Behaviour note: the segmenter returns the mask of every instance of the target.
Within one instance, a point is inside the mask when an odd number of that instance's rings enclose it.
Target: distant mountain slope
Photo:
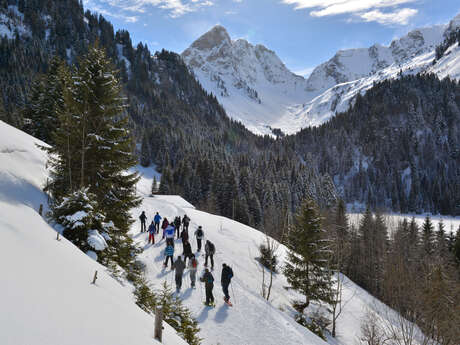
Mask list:
[[[363,93],[375,83],[390,78],[397,78],[399,73],[410,74],[426,71],[436,73],[442,78],[448,75],[455,79],[460,76],[459,54],[457,50],[451,52],[450,56],[432,66],[436,47],[443,41],[445,37],[459,25],[459,15],[447,25],[438,25],[414,30],[387,46],[376,44],[369,48],[364,48],[341,50],[331,59],[315,68],[307,80],[290,72],[273,52],[260,45],[255,46],[242,39],[232,41],[224,28],[220,26],[216,26],[202,36],[181,54],[184,60],[206,90],[213,93],[224,107],[230,116],[241,121],[251,130],[256,133],[269,133],[271,128],[279,128],[290,135],[308,126],[316,126],[325,122],[338,111],[347,110],[357,93]]]
[[[261,45],[254,46],[242,38],[233,42],[223,26],[217,25],[198,39],[187,49],[182,53],[182,57],[206,90],[215,94],[230,116],[242,122],[253,132],[261,134],[270,133],[268,126],[276,122],[284,114],[289,115],[289,106],[301,102],[308,97],[307,86],[305,79],[290,72],[274,52]]]
[[[0,344],[17,345],[30,344],[39,345],[62,344],[70,345],[93,344],[103,345],[150,344],[159,344],[153,337],[153,317],[140,309],[135,303],[130,286],[123,286],[111,277],[104,267],[94,261],[65,239],[56,240],[56,233],[37,212],[40,204],[46,205],[47,199],[41,188],[46,181],[46,156],[35,144],[45,145],[44,143],[0,121],[0,207],[1,211],[0,230],[0,269],[2,273],[2,284],[0,284]],[[182,345],[186,344],[169,325],[165,324],[164,344],[175,345]],[[98,270],[98,279],[95,286],[90,283],[95,270]]]

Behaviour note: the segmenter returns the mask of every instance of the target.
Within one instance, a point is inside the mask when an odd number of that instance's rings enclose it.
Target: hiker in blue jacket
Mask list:
[[[161,220],[162,218],[157,211],[155,216],[154,217],[154,221],[157,235],[159,233],[160,225]]]
[[[166,269],[169,258],[171,259],[171,270],[173,267],[174,263],[173,259],[174,251],[174,247],[171,245],[167,245],[166,249],[165,250],[165,254],[166,258],[164,264],[164,266]]]

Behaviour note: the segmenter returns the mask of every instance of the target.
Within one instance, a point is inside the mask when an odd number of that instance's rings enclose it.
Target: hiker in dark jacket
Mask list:
[[[189,238],[188,232],[187,230],[183,229],[181,233],[181,236],[180,236],[182,240],[183,244],[186,240],[187,242]]]
[[[231,268],[232,267],[230,267],[224,263],[223,263],[222,267],[223,265],[221,276],[221,283],[223,291],[223,292],[225,296],[224,300],[228,303],[230,299],[230,298],[228,290],[229,285],[233,276],[233,272]]]
[[[162,221],[162,225],[161,227],[163,231],[162,239],[166,238],[165,237],[165,229],[169,226],[169,222],[166,217],[165,219],[164,217],[163,223]]]
[[[156,231],[157,235],[159,232],[160,226],[160,222],[162,218],[157,211],[156,214],[154,217],[154,219]]]
[[[171,261],[171,269],[173,268],[174,260],[173,262],[174,248],[172,245],[168,245],[165,250],[165,254],[166,258],[164,264],[164,266],[166,269],[169,258]]]
[[[196,231],[194,232],[195,238],[196,236],[197,242],[198,252],[202,251],[201,250],[202,244],[202,240],[204,237],[204,232],[201,225],[200,225]]]
[[[154,238],[155,233],[156,229],[155,228],[154,221],[152,221],[148,229],[149,234],[148,243],[152,243],[153,244],[155,243]]]
[[[183,228],[184,229],[188,231],[189,224],[190,222],[190,218],[185,214],[182,220]]]
[[[214,265],[213,255],[215,254],[215,247],[213,243],[208,240],[207,239],[205,246],[205,267],[207,267],[208,257],[210,258],[211,264],[211,268],[213,271]]]
[[[142,211],[141,216],[140,214],[139,218],[141,222],[141,233],[146,232],[146,224],[147,216],[145,215],[145,211]]]
[[[180,236],[180,232],[181,220],[180,216],[176,216],[176,217],[174,221],[174,225],[176,229],[177,234],[177,238],[178,240]]]
[[[193,255],[190,242],[186,241],[183,244],[183,248],[184,264],[186,264],[187,258],[191,258],[192,254]]]
[[[214,297],[212,292],[214,279],[210,271],[206,268],[205,271],[204,275],[200,278],[200,281],[205,283],[206,296],[206,300],[205,304],[209,306],[213,304],[214,304]]]
[[[179,290],[181,289],[182,284],[182,280],[183,272],[185,268],[185,264],[184,263],[181,259],[181,255],[180,257],[179,255],[176,261],[173,266],[173,269],[175,269],[175,275],[176,289]]]

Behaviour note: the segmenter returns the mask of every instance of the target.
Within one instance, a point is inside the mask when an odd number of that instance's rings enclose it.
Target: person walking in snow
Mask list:
[[[154,219],[156,231],[157,235],[159,233],[160,225],[160,224],[162,217],[160,216],[158,212],[156,212],[156,216],[155,214]]]
[[[189,238],[188,231],[184,228],[181,233],[181,236],[180,236],[182,240],[182,243],[186,242],[186,240],[187,242]]]
[[[185,214],[182,220],[183,228],[184,229],[188,231],[189,224],[190,222],[190,218]]]
[[[145,215],[145,211],[142,211],[141,216],[140,214],[139,218],[141,222],[141,233],[146,232],[146,222],[147,216]]]
[[[185,268],[185,263],[181,260],[181,256],[178,256],[177,260],[176,261],[173,266],[173,268],[175,271],[175,275],[176,289],[179,290],[181,289],[182,284],[182,280],[183,272]]]
[[[208,256],[210,258],[211,266],[211,270],[215,269],[214,268],[214,261],[213,256],[215,253],[215,247],[213,243],[211,241],[207,240],[205,246],[205,267],[207,267],[208,260]]]
[[[214,279],[210,271],[209,271],[206,267],[204,275],[200,278],[200,281],[205,283],[206,299],[205,305],[210,306],[214,305],[214,297],[212,292]]]
[[[180,232],[181,220],[180,216],[176,216],[174,221],[174,225],[176,229],[177,234],[177,238],[178,240],[180,236]]]
[[[230,298],[228,290],[229,284],[230,286],[231,279],[233,276],[233,272],[230,266],[229,266],[224,263],[221,265],[223,266],[221,276],[221,283],[224,295],[225,295],[224,299],[226,303],[229,303]]]
[[[200,225],[196,231],[194,233],[195,236],[197,241],[198,252],[202,251],[201,250],[202,244],[202,240],[204,237],[204,232],[201,225]]]
[[[163,220],[161,228],[162,228],[163,232],[162,240],[163,239],[165,238],[165,230],[169,225],[169,223],[166,217]]]
[[[195,289],[196,275],[198,263],[197,259],[196,259],[194,254],[192,254],[190,259],[189,262],[189,266],[188,264],[190,275],[191,287]]]
[[[166,258],[164,264],[165,269],[167,266],[168,260],[171,259],[171,269],[173,269],[174,262],[173,259],[174,251],[174,247],[171,245],[167,245],[166,249],[165,250],[165,254]]]
[[[156,232],[155,228],[154,221],[152,221],[148,229],[149,234],[148,243],[152,243],[153,245],[155,242],[154,240],[155,230]]]
[[[167,246],[168,244],[174,246],[174,243],[175,229],[173,225],[168,225],[164,232],[165,234]]]
[[[191,258],[193,254],[192,252],[191,245],[189,241],[185,241],[183,244],[183,250],[184,262],[186,265],[187,258]]]

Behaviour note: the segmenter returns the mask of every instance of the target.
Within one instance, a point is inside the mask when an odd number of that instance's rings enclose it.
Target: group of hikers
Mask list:
[[[155,244],[155,236],[160,234],[160,227],[162,231],[162,240],[166,239],[165,256],[165,260],[162,267],[166,268],[170,260],[171,264],[171,269],[175,271],[175,279],[177,292],[182,288],[182,279],[185,268],[189,268],[191,287],[195,288],[197,269],[198,271],[198,261],[192,250],[188,232],[190,223],[190,219],[185,213],[183,217],[177,216],[170,223],[166,217],[161,217],[157,211],[148,229],[146,228],[147,216],[143,210],[139,218],[141,222],[141,233],[148,232],[148,243]],[[205,252],[205,268],[204,273],[199,280],[205,284],[206,298],[205,306],[215,306],[213,292],[214,282],[214,278],[211,272],[214,270],[214,262],[215,246],[210,240],[206,240],[204,248]],[[224,302],[231,306],[230,297],[228,290],[233,274],[232,268],[224,263],[222,266],[221,281],[224,296]],[[201,252],[202,242],[205,236],[201,224],[194,232],[197,244],[197,252]],[[181,239],[183,249],[183,253],[177,257],[174,263],[175,242],[174,241],[176,236]],[[210,259],[211,271],[207,268],[208,264],[208,259]],[[187,267],[187,259],[190,260]]]

